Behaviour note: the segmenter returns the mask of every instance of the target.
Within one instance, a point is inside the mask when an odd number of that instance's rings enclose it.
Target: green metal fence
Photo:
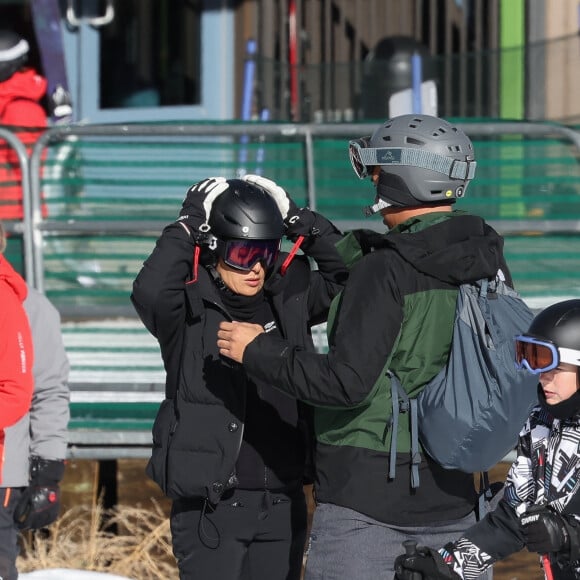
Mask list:
[[[12,263],[21,263],[33,285],[45,290],[64,316],[63,332],[71,361],[72,397],[71,452],[73,456],[115,457],[149,453],[151,419],[163,394],[163,369],[156,344],[137,320],[129,299],[132,282],[164,225],[175,219],[187,187],[196,181],[211,175],[236,176],[246,172],[259,172],[286,187],[298,204],[309,204],[345,228],[362,227],[385,230],[379,218],[363,219],[362,208],[374,198],[371,182],[358,180],[350,168],[347,152],[347,139],[369,134],[375,125],[301,125],[209,123],[201,125],[166,125],[58,127],[46,132],[30,160],[30,179],[22,184],[25,192],[26,220],[6,224],[12,235],[7,250]],[[506,255],[518,289],[532,307],[539,308],[564,296],[580,296],[580,165],[578,161],[580,135],[569,128],[545,124],[485,122],[462,124],[474,141],[478,164],[476,178],[456,207],[480,214],[504,235]],[[325,350],[322,334],[317,333],[318,349]]]
[[[290,192],[298,204],[308,204],[337,222],[345,230],[356,226],[384,230],[379,218],[365,220],[361,209],[373,199],[374,191],[369,181],[357,180],[349,164],[347,150],[348,139],[370,133],[375,124],[294,125],[238,123],[209,123],[185,125],[136,125],[53,128],[37,148],[31,161],[33,229],[42,234],[42,248],[36,247],[37,281],[62,309],[74,307],[87,311],[127,308],[131,282],[163,226],[175,219],[187,186],[210,175],[233,177],[246,173],[260,173],[277,181]],[[477,175],[457,207],[483,216],[506,236],[506,251],[519,290],[529,298],[576,294],[580,288],[573,258],[580,239],[580,134],[566,127],[545,123],[467,122],[456,120],[473,137],[478,164]],[[38,193],[42,192],[47,214],[43,217]]]

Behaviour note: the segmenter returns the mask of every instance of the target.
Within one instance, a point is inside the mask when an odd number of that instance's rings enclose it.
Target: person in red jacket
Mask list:
[[[27,41],[14,32],[0,29],[0,124],[13,128],[30,155],[32,147],[42,132],[46,129],[48,122],[47,114],[41,103],[47,89],[47,80],[33,69],[25,66],[29,51],[29,45]],[[0,220],[23,220],[21,179],[21,170],[16,153],[6,142],[0,139]]]
[[[25,281],[13,268],[3,255],[0,255],[0,411],[0,461],[3,461],[4,429],[13,424],[26,414],[30,406],[33,389],[33,350],[31,332],[27,315],[22,305],[27,295],[27,287]]]

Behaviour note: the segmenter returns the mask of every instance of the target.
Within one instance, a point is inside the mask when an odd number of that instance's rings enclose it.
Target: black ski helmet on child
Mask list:
[[[580,367],[580,299],[570,299],[552,305],[544,309],[534,318],[528,330],[525,335],[531,336],[538,339],[543,339],[553,343],[559,349],[563,348],[578,352],[577,363],[572,362],[570,363]]]
[[[281,214],[275,201],[265,190],[258,186],[239,179],[227,179],[229,187],[214,200],[208,222],[211,234],[220,240],[237,239],[272,240],[282,238],[285,230]]]
[[[29,48],[28,42],[23,38],[11,30],[0,29],[0,82],[4,81],[8,79],[25,64],[28,58]]]
[[[350,142],[349,151],[352,164],[356,174],[362,179],[370,174],[375,166],[380,166],[375,205],[365,208],[365,214],[370,215],[390,206],[410,207],[428,204],[448,204],[463,196],[470,181],[474,177],[476,165],[473,145],[470,139],[462,130],[443,119],[429,115],[409,114],[395,117],[388,120],[377,128],[370,137],[364,137]]]

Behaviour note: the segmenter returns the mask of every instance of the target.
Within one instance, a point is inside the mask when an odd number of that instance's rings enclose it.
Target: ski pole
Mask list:
[[[415,555],[417,552],[417,542],[414,540],[406,540],[402,542],[406,555],[409,556]],[[423,576],[421,572],[407,571],[405,573],[405,580],[422,580]]]

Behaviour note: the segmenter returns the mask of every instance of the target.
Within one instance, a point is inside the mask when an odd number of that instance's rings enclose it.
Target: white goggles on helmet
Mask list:
[[[559,347],[551,341],[537,338],[529,335],[520,335],[515,337],[516,355],[515,353],[516,368],[520,369],[524,368],[533,373],[538,374],[550,371],[558,367],[561,362],[568,363],[576,366],[580,366],[580,351],[572,349]]]
[[[443,174],[452,179],[468,181],[474,178],[477,163],[470,159],[463,161],[415,148],[388,147],[380,148],[369,148],[370,137],[364,137],[349,142],[349,156],[353,169],[358,177],[362,179],[370,175],[374,166],[394,165],[416,167],[435,171]]]

